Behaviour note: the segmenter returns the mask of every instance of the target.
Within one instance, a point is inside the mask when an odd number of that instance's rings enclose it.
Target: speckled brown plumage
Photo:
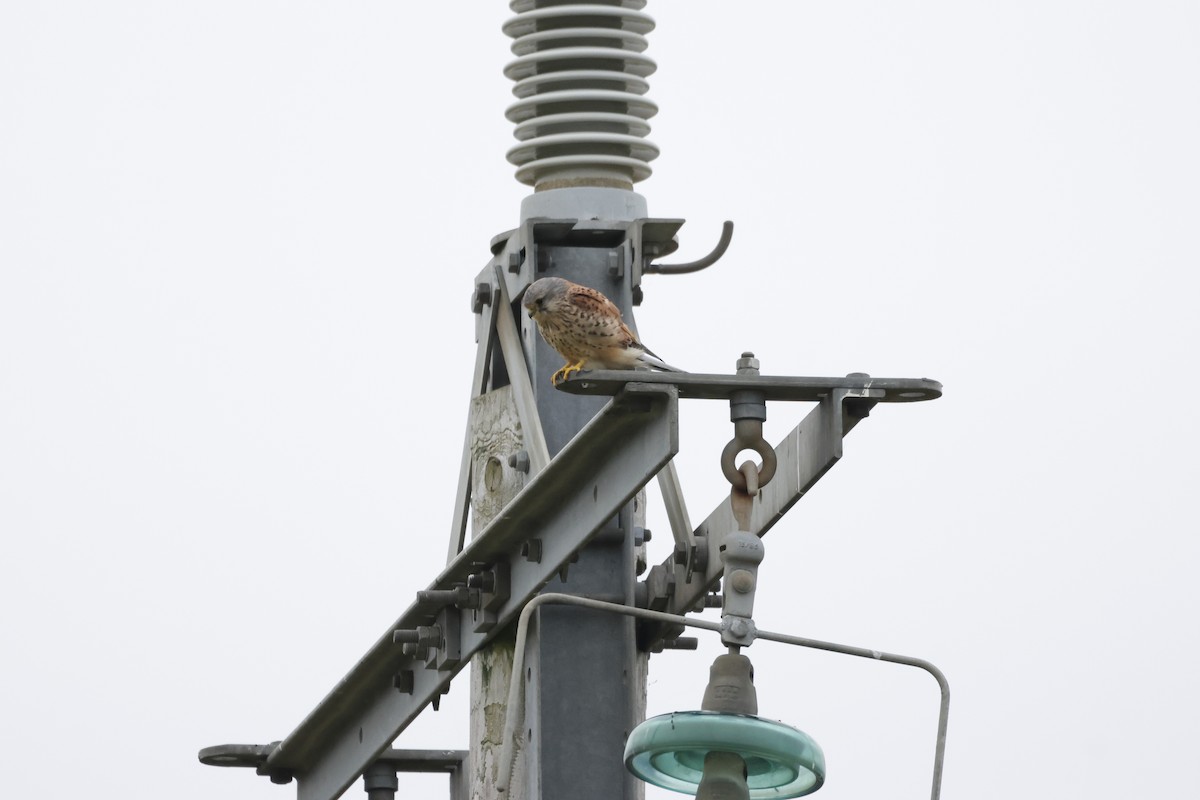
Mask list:
[[[526,290],[523,303],[546,342],[564,357],[568,362],[551,377],[554,384],[582,369],[632,369],[643,366],[670,371],[680,371],[664,362],[640,343],[622,319],[619,309],[603,294],[597,290],[556,277],[538,279]]]

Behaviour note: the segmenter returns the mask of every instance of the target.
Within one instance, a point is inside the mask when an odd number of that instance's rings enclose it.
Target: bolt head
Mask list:
[[[753,592],[755,588],[755,577],[750,571],[738,569],[732,572],[729,583],[732,590],[742,594],[747,594]]]
[[[737,374],[758,374],[760,366],[760,361],[756,358],[752,352],[745,352],[742,356],[736,363]]]
[[[515,453],[509,455],[508,460],[508,465],[523,473],[528,473],[530,468],[530,460],[528,452],[524,450],[520,450]]]
[[[472,297],[472,307],[473,313],[477,314],[481,313],[484,306],[491,304],[492,287],[489,283],[481,282],[476,285],[474,293]]]

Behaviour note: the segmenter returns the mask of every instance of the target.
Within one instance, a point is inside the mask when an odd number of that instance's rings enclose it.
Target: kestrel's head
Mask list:
[[[536,321],[545,313],[552,313],[559,302],[565,299],[570,285],[565,279],[554,277],[540,278],[529,286],[523,297],[523,304],[530,316]]]

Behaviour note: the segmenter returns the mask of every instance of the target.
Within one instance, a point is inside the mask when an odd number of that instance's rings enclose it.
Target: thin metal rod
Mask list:
[[[926,660],[862,648],[854,647],[766,631],[759,630],[756,637],[787,644],[822,650],[916,667],[927,672],[937,681],[941,695],[931,795],[931,800],[939,800],[948,718],[950,692],[948,682],[944,674],[932,663]]]
[[[524,444],[530,459],[530,474],[531,478],[543,469],[550,460],[547,443],[538,412],[537,405],[518,331],[512,314],[511,303],[503,272],[498,264],[495,275],[500,294],[496,326],[501,349],[512,387],[519,418],[523,429]]]
[[[647,274],[684,274],[702,270],[713,264],[723,256],[731,241],[734,225],[733,221],[724,221],[720,238],[712,252],[700,259],[691,262],[670,265],[664,264],[648,264],[644,270]]]
[[[659,473],[657,477],[673,538],[677,548],[683,548],[685,553],[694,542],[693,529],[687,510],[677,470],[672,459]]]
[[[465,542],[472,481],[472,449],[473,433],[470,423],[465,428],[458,483],[456,489],[454,511],[447,556],[447,564],[453,561],[462,550]],[[496,338],[496,320],[500,293],[494,289],[481,312],[483,319],[482,332],[478,343],[471,388],[471,401],[485,392],[489,377],[493,346]]]
[[[536,597],[526,604],[519,616],[500,763],[501,772],[496,784],[497,792],[505,792],[509,785],[515,760],[514,745],[518,723],[523,721],[523,681],[525,647],[533,612],[542,605],[553,604],[577,606],[594,610],[605,611],[658,622],[675,623],[720,633],[720,623],[638,608],[590,598],[559,593],[547,593]],[[868,649],[762,630],[757,630],[757,638],[792,645],[917,667],[931,674],[938,683],[941,696],[931,795],[931,800],[939,800],[949,709],[949,685],[943,673],[931,663],[925,660]]]

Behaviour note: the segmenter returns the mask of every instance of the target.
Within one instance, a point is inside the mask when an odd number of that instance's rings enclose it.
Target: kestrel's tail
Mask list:
[[[658,370],[670,372],[678,372],[682,373],[686,371],[668,364],[662,360],[653,352],[642,346],[641,351],[638,357],[638,361],[646,365]]]

